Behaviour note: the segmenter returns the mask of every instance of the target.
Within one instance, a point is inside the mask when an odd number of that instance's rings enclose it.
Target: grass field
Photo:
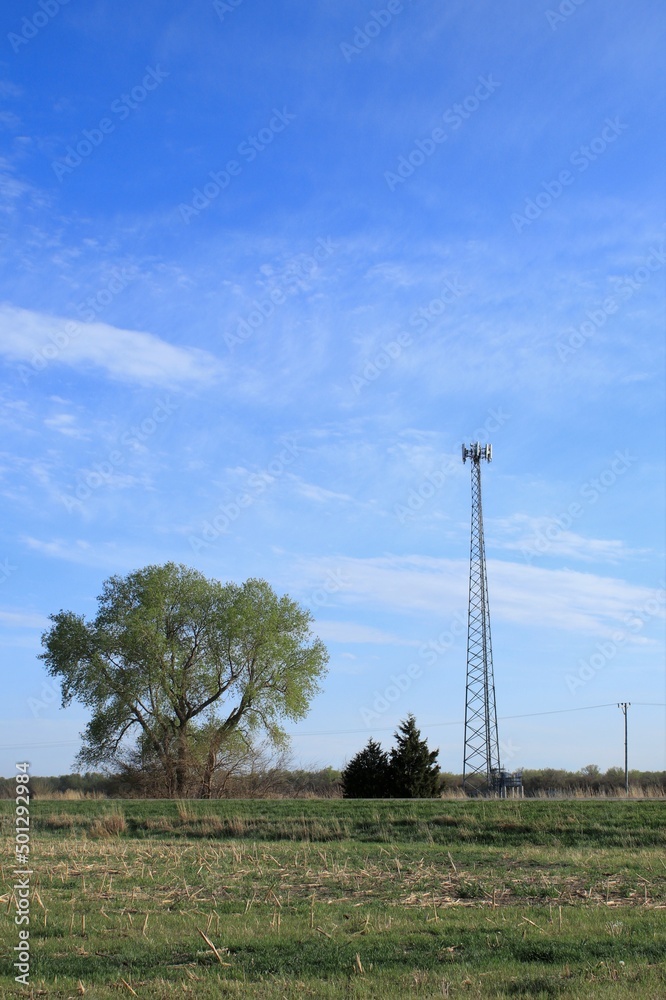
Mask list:
[[[284,800],[197,802],[33,802],[32,807],[31,992],[13,983],[10,954],[17,940],[12,892],[13,802],[0,803],[0,821],[7,862],[2,867],[1,996],[14,997],[170,997],[342,998],[459,997],[665,998],[666,806],[661,802],[528,801],[518,802]]]

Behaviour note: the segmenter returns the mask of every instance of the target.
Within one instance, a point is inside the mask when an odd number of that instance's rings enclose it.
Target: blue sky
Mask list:
[[[398,721],[413,711],[446,770],[461,770],[469,529],[469,467],[459,459],[462,441],[492,441],[495,460],[483,470],[489,584],[502,759],[510,767],[614,765],[622,762],[622,716],[614,703],[630,700],[631,766],[666,768],[664,732],[664,319],[666,260],[663,91],[664,11],[659,0],[502,5],[483,0],[300,3],[72,0],[10,1],[3,6],[0,37],[2,252],[0,286],[1,451],[0,625],[2,629],[1,773],[27,756],[36,774],[70,771],[85,713],[75,705],[64,712],[37,656],[48,615],[64,607],[91,616],[104,578],[152,563],[180,561],[227,581],[259,576],[311,608],[331,655],[329,673],[307,719],[292,728],[294,764],[337,767],[373,734],[388,745]]]

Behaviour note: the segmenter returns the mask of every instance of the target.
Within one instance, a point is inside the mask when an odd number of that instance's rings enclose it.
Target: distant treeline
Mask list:
[[[340,772],[329,767],[319,771],[289,770],[277,768],[259,772],[226,776],[223,785],[217,788],[215,798],[251,798],[274,797],[294,798],[315,797],[333,798],[342,796]],[[100,773],[89,772],[84,774],[71,774],[54,777],[30,776],[30,793],[33,798],[46,798],[54,796],[77,797],[144,798],[163,797],[159,792],[152,794],[146,782],[134,774],[108,775]],[[13,779],[0,777],[0,798],[13,798],[15,794],[15,783]]]
[[[223,786],[216,789],[216,798],[342,798],[341,772],[329,767],[316,771],[294,770],[278,768],[247,774],[229,775]],[[528,797],[542,797],[568,795],[620,795],[624,788],[624,770],[616,766],[602,773],[596,765],[589,765],[576,772],[550,768],[523,771],[524,794]],[[62,775],[57,777],[31,777],[30,790],[34,798],[66,797],[153,798],[145,783],[138,783],[125,776],[86,773]],[[666,795],[666,771],[629,771],[631,795]],[[439,775],[439,794],[455,796],[462,795],[462,776],[444,772]],[[15,794],[15,781],[0,777],[0,798],[13,798]]]

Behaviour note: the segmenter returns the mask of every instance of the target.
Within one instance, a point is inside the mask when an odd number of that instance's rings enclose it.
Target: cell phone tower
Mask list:
[[[476,443],[462,446],[463,464],[469,458],[471,462],[471,497],[472,501],[466,686],[463,781],[463,789],[473,795],[499,791],[501,776],[493,666],[483,522],[481,480],[481,460],[492,461],[492,445]]]

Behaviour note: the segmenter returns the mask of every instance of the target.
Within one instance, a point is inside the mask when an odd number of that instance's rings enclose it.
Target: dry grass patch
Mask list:
[[[119,811],[114,811],[105,814],[93,820],[88,831],[91,838],[96,839],[102,839],[110,837],[117,837],[127,832],[127,823],[124,814]]]
[[[73,815],[66,813],[53,813],[43,818],[42,823],[43,827],[48,830],[61,830],[65,829],[70,830],[74,827],[77,821]]]

